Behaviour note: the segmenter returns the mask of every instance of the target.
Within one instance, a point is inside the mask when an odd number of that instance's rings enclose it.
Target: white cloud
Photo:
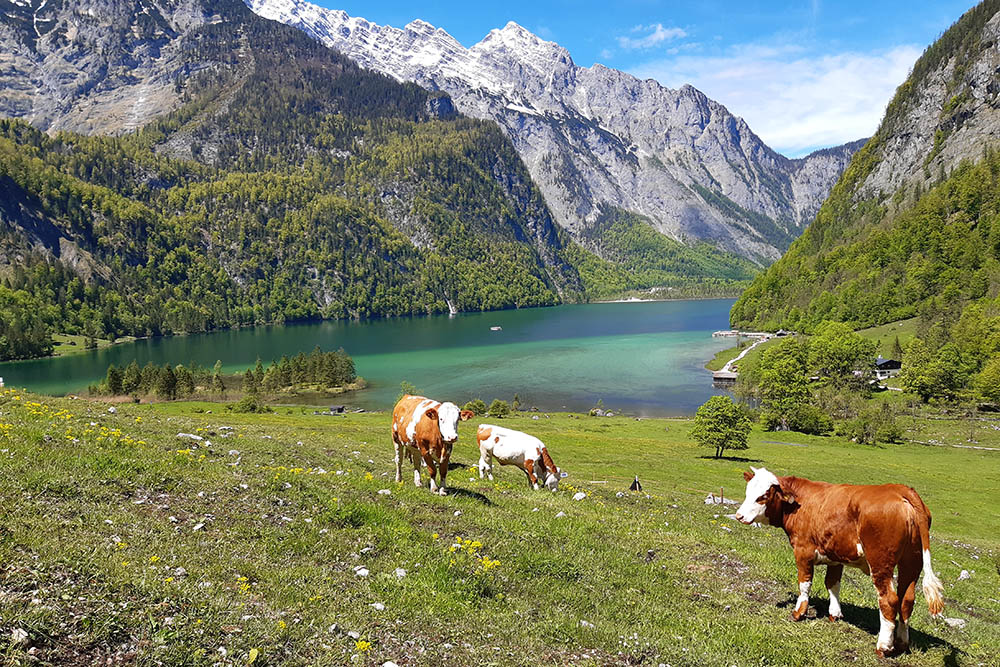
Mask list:
[[[904,81],[922,49],[906,44],[884,51],[811,54],[803,47],[786,43],[781,45],[751,44],[735,46],[718,56],[681,55],[675,58],[652,61],[630,68],[630,73],[643,78],[655,78],[665,85],[675,87],[689,83],[726,106],[731,112],[744,118],[752,129],[771,147],[787,155],[798,156],[816,148],[837,145],[873,134],[896,87]]]
[[[647,33],[641,36],[633,37],[622,36],[617,38],[620,48],[628,50],[641,49],[648,49],[670,40],[686,37],[687,33],[683,29],[674,27],[666,28],[660,23],[648,25],[637,25],[630,31],[634,34]]]

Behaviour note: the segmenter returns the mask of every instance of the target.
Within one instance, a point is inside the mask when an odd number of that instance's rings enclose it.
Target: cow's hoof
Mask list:
[[[888,652],[882,649],[876,648],[875,653],[878,658],[882,658],[882,659],[886,658],[887,653]]]
[[[446,496],[447,494],[446,489],[443,487],[439,489],[438,488],[437,493],[442,496]]]
[[[828,615],[827,619],[831,622],[837,622],[842,620],[844,616],[840,615],[838,616]]]

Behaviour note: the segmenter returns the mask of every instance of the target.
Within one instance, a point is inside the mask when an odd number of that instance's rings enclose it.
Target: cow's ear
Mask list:
[[[744,479],[747,483],[748,482],[754,477],[754,473],[750,471],[744,471],[743,474]]]
[[[438,414],[435,409],[431,408],[425,412],[425,416],[430,419],[436,421],[438,418]]]
[[[777,487],[777,492],[778,496],[783,503],[790,505],[797,505],[797,500],[795,496],[789,492],[782,489],[780,487]]]

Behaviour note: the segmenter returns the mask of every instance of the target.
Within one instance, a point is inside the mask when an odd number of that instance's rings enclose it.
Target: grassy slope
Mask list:
[[[904,349],[907,345],[917,334],[918,317],[859,330],[858,334],[868,339],[876,341],[878,345],[877,353],[887,358],[893,358],[892,349],[895,338],[898,336],[900,344]]]
[[[90,664],[100,658],[133,656],[140,662],[246,664],[250,649],[259,649],[257,664],[344,664],[358,648],[349,631],[372,643],[359,664],[640,664],[705,665],[880,663],[872,652],[878,624],[871,584],[856,570],[844,575],[845,624],[788,622],[795,577],[790,548],[779,531],[738,526],[702,500],[710,489],[740,495],[745,462],[706,459],[689,438],[689,421],[518,416],[504,424],[534,432],[547,442],[557,463],[571,474],[558,494],[528,491],[517,471],[501,468],[495,483],[482,483],[464,468],[451,471],[453,494],[445,499],[391,480],[392,452],[384,413],[321,418],[301,409],[263,416],[197,413],[221,408],[208,404],[121,405],[113,416],[101,404],[4,394],[0,398],[0,453],[0,652],[17,661],[29,646],[10,646],[11,629],[23,628],[42,660]],[[996,520],[1000,460],[995,452],[914,446],[863,448],[832,438],[754,433],[747,457],[778,472],[850,482],[901,481],[915,486],[934,513],[934,566],[946,585],[947,615],[969,619],[964,631],[931,622],[920,594],[913,622],[914,653],[900,665],[988,664],[1000,651]],[[448,550],[457,537],[482,542],[481,553],[501,563],[484,574],[467,553],[457,556]],[[454,458],[467,466],[476,460],[466,424]],[[615,497],[638,472],[648,494]],[[199,432],[215,444],[195,447],[175,435]],[[827,604],[819,575],[812,600],[821,616]],[[235,426],[233,437],[222,438],[219,425]],[[356,564],[370,569],[367,579],[353,575]],[[957,583],[959,570],[975,571],[971,579]],[[570,499],[579,488],[590,494],[583,502]],[[769,444],[769,439],[808,445]]]

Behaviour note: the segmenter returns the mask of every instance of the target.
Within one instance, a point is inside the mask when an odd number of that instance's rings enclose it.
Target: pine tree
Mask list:
[[[133,394],[138,390],[141,384],[141,371],[137,361],[133,359],[124,371],[122,381],[122,393],[127,394]]]
[[[176,398],[177,382],[176,374],[170,364],[166,364],[163,368],[159,370],[155,386],[155,390],[157,395],[162,398],[172,400]]]
[[[122,370],[113,364],[108,367],[105,382],[106,389],[110,395],[119,395],[123,393],[123,374]]]

